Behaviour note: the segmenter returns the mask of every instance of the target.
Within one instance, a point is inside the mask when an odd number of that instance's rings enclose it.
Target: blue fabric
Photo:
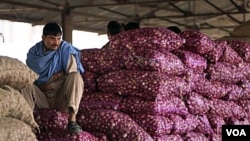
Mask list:
[[[35,72],[40,75],[39,76],[38,78],[35,82],[35,84],[39,85],[40,84],[46,83],[54,73],[56,73],[60,71],[62,71],[66,72],[67,63],[70,56],[72,54],[75,56],[77,64],[78,72],[83,73],[84,69],[80,61],[80,50],[76,48],[67,42],[66,41],[62,41],[59,48],[55,51],[48,51],[44,52],[43,49],[43,45],[44,47],[43,41],[40,41],[30,49],[27,55],[27,57],[26,64]]]

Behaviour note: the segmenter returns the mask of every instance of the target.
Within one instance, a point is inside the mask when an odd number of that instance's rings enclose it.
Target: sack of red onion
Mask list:
[[[207,67],[207,60],[202,56],[196,53],[190,51],[182,50],[177,50],[173,53],[177,55],[184,64],[185,68],[189,70],[190,72],[190,70],[195,73],[203,73],[204,71]]]
[[[173,128],[173,121],[168,118],[164,116],[151,115],[147,114],[130,114],[129,116],[139,125],[145,130],[152,136],[161,136],[163,135],[170,134]]]
[[[184,97],[186,98],[185,101],[187,102],[185,102],[188,109],[189,113],[196,115],[203,115],[207,113],[210,109],[210,100],[206,98],[201,95],[194,92],[188,94]]]
[[[236,103],[243,108],[243,109],[250,118],[250,100],[248,99],[240,99],[242,100],[238,100]]]
[[[153,137],[154,139],[154,141],[184,141],[181,136],[182,135],[176,134],[171,134],[169,135],[157,136]]]
[[[198,124],[197,126],[193,131],[199,132],[204,134],[208,136],[214,134],[214,132],[208,119],[207,115],[203,115],[201,116],[197,116],[198,120]]]
[[[226,125],[227,124],[223,117],[217,115],[209,114],[208,113],[207,117],[212,128],[214,133],[219,134],[223,133],[222,132],[222,125]]]
[[[97,80],[98,85],[100,90],[106,92],[110,92],[123,96],[137,96],[146,99],[154,101],[157,100],[157,97],[166,98],[170,95],[181,96],[191,91],[189,84],[181,77],[167,75],[164,73],[152,71],[127,70],[117,70],[119,71],[114,71],[101,75]]]
[[[217,81],[212,82],[208,80],[205,76],[201,75],[192,75],[194,74],[190,75],[188,79],[189,79],[189,83],[191,83],[191,89],[195,92],[207,98],[222,98],[226,96],[230,91],[231,90],[229,85],[221,82]]]
[[[143,99],[138,97],[128,96],[122,100],[119,106],[119,110],[127,114],[143,114],[156,115],[160,115],[164,116],[170,114],[188,115],[188,110],[183,101],[178,97],[174,96],[170,96],[166,99],[159,100],[155,101],[151,101]]]
[[[84,92],[87,93],[94,92],[98,91],[96,80],[99,75],[93,72],[86,70],[85,71],[82,75],[81,73],[81,75],[83,79],[84,83]]]
[[[170,114],[165,117],[168,117],[171,121],[172,119],[173,125],[173,129],[171,133],[174,134],[182,134],[192,131],[197,127],[199,122],[197,117],[194,115],[190,114],[184,115],[186,116],[181,116],[177,114]]]
[[[38,124],[42,132],[48,133],[50,131],[61,129],[66,129],[68,121],[68,113],[61,112],[54,109],[36,109],[34,112],[34,116],[35,120]]]
[[[125,68],[124,63],[124,55],[125,57],[128,53],[128,51],[123,49],[119,50],[111,49],[84,49],[82,50],[81,51],[81,62],[83,66],[86,70],[91,71],[95,73],[100,74],[106,73],[110,71],[118,70],[124,68]]]
[[[152,137],[140,126],[132,119],[126,114],[123,113],[115,110],[103,109],[97,109],[99,110],[94,110],[87,114],[83,116],[81,116],[81,123],[79,123],[83,128],[85,130],[91,132],[98,132],[103,133],[107,135],[109,140],[114,141],[120,140],[129,141],[135,140],[138,141],[153,141]]]
[[[134,29],[136,30],[131,30],[117,34],[116,35],[111,37],[110,42],[110,47],[114,49],[126,49],[130,50],[137,49],[138,47],[143,50],[144,49],[150,49],[157,50],[161,52],[170,51],[177,49],[183,44],[183,39],[177,34],[165,28],[155,27],[143,27],[145,28]]]
[[[218,63],[208,65],[208,69],[206,70],[209,80],[214,81],[219,81],[224,83],[233,84],[239,83],[241,81],[246,79],[243,73],[244,69],[245,68],[241,67],[225,62],[216,62]]]
[[[224,118],[229,117],[234,117],[239,119],[240,118],[245,118],[247,114],[246,113],[242,107],[237,104],[237,103],[233,101],[229,101],[218,99],[214,99],[210,102],[212,102],[210,106],[212,106],[209,108],[211,108],[209,112],[211,114],[219,116]]]
[[[187,132],[183,137],[185,141],[210,141],[209,138],[205,137],[207,136],[203,134],[203,133],[191,131],[192,132]]]
[[[94,136],[92,133],[85,131],[83,131],[77,134],[69,134],[67,130],[63,129],[56,129],[58,130],[54,130],[46,132],[41,133],[37,135],[37,139],[40,141],[107,141],[105,140],[99,139],[99,138]]]
[[[228,40],[227,43],[230,47],[234,49],[239,55],[240,56],[242,57],[244,61],[249,62],[250,62],[250,44],[246,42],[233,40]]]
[[[242,63],[243,63],[243,59],[242,58],[232,47],[228,45],[229,46],[226,46],[224,51],[219,61],[221,62],[225,62],[229,63],[233,65],[238,65]]]
[[[207,53],[205,54],[204,55],[205,58],[207,59],[208,63],[213,63],[211,64],[217,63],[223,54],[226,47],[228,46],[226,41],[214,41],[214,45],[215,44],[213,49]]]
[[[82,98],[80,103],[79,110],[80,113],[83,112],[99,109],[112,109],[117,110],[119,109],[119,105],[122,99],[123,98],[119,96],[112,93],[98,92],[94,92],[96,93],[88,93],[84,94]]]
[[[185,39],[185,43],[183,44],[184,48],[189,50],[195,53],[197,53],[201,55],[205,54],[209,52],[214,49],[215,44],[213,40],[208,36],[196,30],[187,30],[182,32],[178,35],[184,39]]]
[[[129,52],[125,59],[125,65],[126,69],[131,70],[139,70],[158,71],[163,72],[170,75],[180,75],[186,72],[183,64],[182,62],[177,56],[170,52],[167,52],[163,53],[156,50],[149,49],[145,49],[143,50],[133,50],[129,51]]]

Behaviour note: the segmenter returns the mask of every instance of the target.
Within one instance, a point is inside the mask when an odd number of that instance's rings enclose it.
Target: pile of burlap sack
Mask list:
[[[19,90],[28,86],[32,84],[37,77],[37,74],[32,71],[23,63],[17,59],[5,56],[0,56],[0,141],[36,141],[35,131],[37,131],[33,129],[38,129],[38,125],[35,121],[33,116],[33,112],[32,110],[19,91]]]
[[[230,32],[228,36],[225,36],[217,40],[234,40],[241,41],[245,42],[250,43],[250,31],[249,33],[250,25],[250,20],[249,20],[235,28],[232,32]]]

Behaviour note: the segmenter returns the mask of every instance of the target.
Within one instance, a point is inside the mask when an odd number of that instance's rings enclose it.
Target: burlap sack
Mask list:
[[[14,118],[8,117],[1,117],[0,120],[0,141],[37,141],[35,134],[34,134],[29,126],[22,121]]]
[[[250,31],[249,33],[250,27],[250,20],[248,21],[247,21],[234,29],[233,31],[229,33],[231,35],[229,36],[242,37],[250,37]]]
[[[34,129],[38,128],[38,124],[35,122],[32,109],[30,107],[21,94],[16,90],[10,87],[11,86],[3,85],[5,86],[1,86],[0,91],[0,117],[12,117],[16,119],[20,120],[24,122],[28,125],[33,129]]]
[[[19,90],[27,86],[28,85],[33,83],[36,78],[37,80],[38,75],[30,69],[24,63],[19,60],[18,59],[5,56],[0,56],[0,86],[3,85],[8,85],[17,90]]]
[[[248,43],[250,43],[250,37],[249,35],[249,37],[239,37],[229,36],[226,36],[222,37],[216,40],[220,41],[224,41],[233,40],[240,41]],[[249,34],[250,35],[250,32]]]

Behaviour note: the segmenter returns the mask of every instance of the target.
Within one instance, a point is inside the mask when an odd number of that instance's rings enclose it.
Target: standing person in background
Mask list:
[[[34,84],[29,87],[25,88],[20,91],[33,110],[36,106],[38,108],[49,108],[56,109],[60,111],[69,113],[68,122],[67,128],[70,134],[75,134],[81,132],[82,128],[78,125],[76,121],[76,117],[79,107],[80,102],[83,94],[84,86],[83,80],[80,74],[84,72],[83,66],[80,61],[80,51],[69,43],[65,41],[61,40],[62,32],[61,27],[57,23],[53,23],[48,23],[44,26],[43,31],[42,40],[29,49],[26,62],[28,67],[38,74],[39,76],[37,80],[35,80]]]
[[[140,28],[139,24],[136,22],[129,22],[124,26],[124,30],[127,31],[132,29],[136,29]]]
[[[113,35],[119,34],[117,33],[123,32],[123,28],[122,24],[118,23],[120,22],[114,21],[110,21],[107,25],[107,34],[109,41],[110,39]],[[109,42],[105,44],[102,48],[103,49],[108,49],[109,47]]]
[[[169,26],[166,28],[178,34],[182,32],[181,31],[177,26]]]

